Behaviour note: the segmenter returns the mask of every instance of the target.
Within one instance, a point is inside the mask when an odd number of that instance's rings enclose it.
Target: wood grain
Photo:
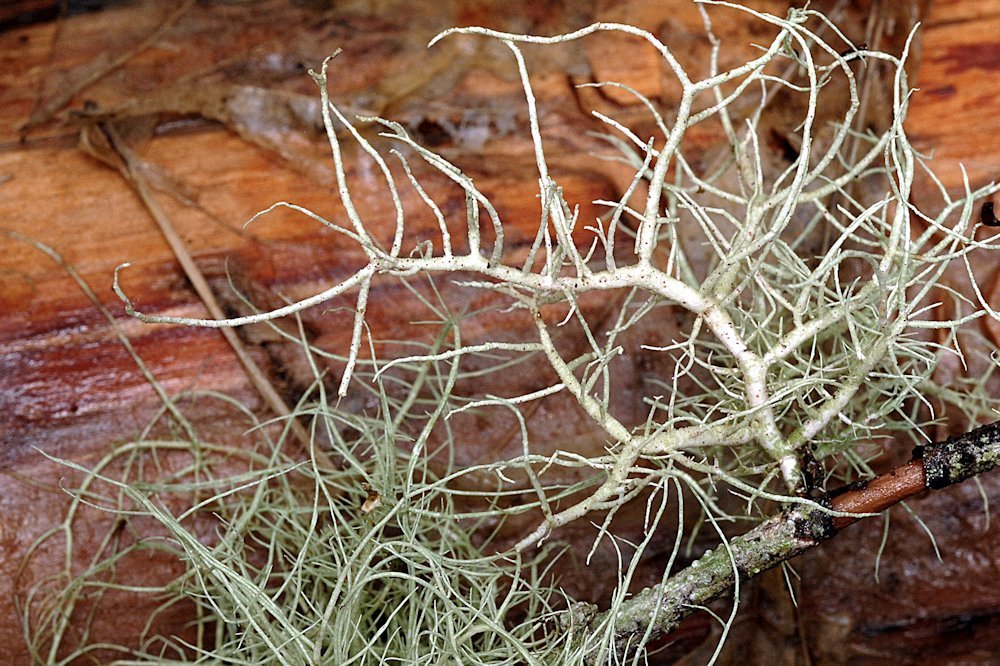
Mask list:
[[[314,293],[354,267],[362,258],[342,238],[299,216],[279,211],[244,231],[241,223],[276,200],[294,201],[331,218],[341,217],[322,138],[304,118],[315,88],[304,71],[339,46],[345,51],[335,62],[332,93],[350,109],[390,114],[468,169],[513,225],[511,252],[523,251],[536,222],[533,166],[518,89],[504,54],[483,41],[460,38],[428,53],[424,44],[437,30],[463,23],[553,33],[601,19],[632,20],[675,39],[684,65],[697,67],[705,46],[699,16],[688,2],[512,3],[488,2],[422,6],[404,19],[395,2],[349,3],[325,12],[274,0],[252,5],[199,3],[165,38],[75,96],[68,108],[79,112],[90,99],[134,132],[129,137],[159,183],[159,198],[197,262],[220,294],[227,291],[226,274],[258,301]],[[131,261],[122,283],[144,311],[195,316],[205,314],[147,212],[117,172],[78,151],[76,122],[67,110],[24,135],[18,129],[52,88],[142,39],[164,16],[151,2],[0,32],[0,179],[0,224],[57,248],[88,280],[168,393],[206,387],[228,393],[257,409],[262,405],[218,332],[178,327],[147,327],[125,317],[110,288],[113,266]],[[43,553],[18,579],[13,576],[29,544],[60,517],[66,503],[58,487],[65,472],[42,459],[35,447],[87,464],[141,429],[159,403],[101,316],[62,271],[36,250],[0,236],[0,468],[7,474],[0,489],[0,599],[8,599],[58,564],[59,552]],[[881,528],[859,525],[802,565],[801,602],[808,630],[766,631],[768,611],[749,609],[742,636],[765,652],[807,641],[817,659],[891,654],[917,638],[921,655],[974,655],[992,646],[975,627],[993,627],[995,560],[997,533],[983,530],[973,491],[964,488],[916,505],[957,558],[938,566],[922,534],[905,520],[881,571],[891,588],[871,584],[871,562]],[[921,149],[934,152],[948,188],[960,188],[962,160],[974,185],[1000,177],[1000,88],[990,83],[997,66],[1000,1],[942,0],[933,3],[920,43],[918,85],[907,126]],[[578,107],[629,113],[626,98],[571,89],[571,84],[595,77],[628,78],[649,56],[638,44],[610,41],[574,46],[547,57],[528,55],[548,127],[553,168],[575,202],[618,196],[625,174],[580,159],[596,145],[583,134],[594,126]],[[421,314],[392,280],[382,280],[372,294],[371,320],[380,335],[402,339],[419,334],[410,322]],[[573,406],[556,398],[531,416],[532,436],[544,446],[596,451],[603,442],[583,426],[570,433],[554,426]],[[272,370],[291,399],[302,385],[301,361],[292,350],[246,331],[258,361]],[[464,463],[509,453],[517,444],[509,422],[464,424],[483,444],[459,452]],[[94,638],[128,635],[149,611],[127,596],[106,600]],[[349,157],[359,205],[368,220],[392,219],[382,190],[355,151]],[[737,46],[725,57],[744,58],[764,36],[736,12],[713,14],[718,33]],[[314,343],[343,350],[348,333],[343,316],[316,311],[305,316]],[[0,603],[0,662],[25,663],[19,620],[7,601]],[[212,437],[237,441],[242,427],[218,407],[189,405],[192,418]],[[469,336],[518,332],[517,321],[485,317],[473,322]],[[594,573],[578,575],[575,586],[600,598],[611,582]],[[453,214],[462,210],[461,196],[431,178],[432,192]],[[857,2],[848,28],[860,42],[872,2]],[[414,239],[435,225],[410,194]],[[670,78],[642,78],[643,91],[671,99]],[[507,376],[506,392],[541,380],[527,371]],[[985,619],[960,635],[944,631],[965,616]],[[96,513],[87,518],[93,544],[109,520]],[[166,561],[140,564],[155,579],[171,574]],[[598,553],[591,572],[616,565],[611,550]],[[698,137],[706,157],[719,137],[708,131]],[[183,625],[183,610],[161,620],[167,629]],[[934,189],[924,180],[916,198],[933,203]],[[997,503],[1000,483],[986,479],[986,493]],[[446,128],[463,119],[474,131],[456,134]],[[622,405],[637,402],[638,388],[617,396]],[[920,597],[927,576],[934,577],[934,597]],[[670,330],[650,327],[641,334],[669,339]],[[995,260],[976,266],[986,277],[996,274]],[[631,377],[668,368],[643,368],[636,358]],[[759,4],[780,14],[788,4],[776,0]],[[588,539],[588,530],[567,530],[567,538]],[[472,298],[452,287],[457,306]],[[890,38],[895,45],[905,34],[901,22]],[[956,511],[966,512],[969,525],[955,523]],[[647,563],[650,581],[661,565]]]

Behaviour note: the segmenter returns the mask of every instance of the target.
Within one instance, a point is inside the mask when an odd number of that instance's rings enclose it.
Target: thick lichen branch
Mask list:
[[[933,216],[916,210],[909,201],[916,170],[925,166],[907,139],[903,125],[910,93],[904,68],[913,35],[899,56],[843,47],[844,36],[815,11],[794,9],[784,19],[726,3],[705,3],[728,6],[770,25],[776,34],[755,59],[719,72],[719,41],[703,11],[712,52],[706,76],[698,78],[653,34],[627,25],[604,23],[548,38],[471,27],[445,31],[430,44],[457,33],[500,40],[509,50],[522,88],[538,181],[539,223],[533,244],[517,266],[504,244],[505,223],[494,204],[458,166],[418,143],[400,123],[375,117],[357,120],[378,127],[399,162],[391,164],[331,99],[327,86],[329,58],[313,76],[318,86],[345,224],[290,204],[281,204],[329,227],[360,247],[367,261],[344,280],[311,297],[274,310],[230,319],[196,319],[139,313],[115,280],[128,313],[148,322],[224,327],[269,321],[357,291],[357,302],[338,392],[345,396],[358,367],[368,303],[380,279],[421,275],[449,276],[463,287],[498,293],[510,310],[530,315],[536,338],[516,344],[486,341],[444,353],[410,355],[398,361],[377,359],[376,382],[404,364],[450,362],[492,352],[541,353],[558,381],[517,396],[471,398],[453,411],[511,409],[523,433],[524,456],[497,464],[496,475],[513,485],[505,470],[521,469],[539,499],[508,510],[544,509],[543,520],[517,543],[520,550],[539,543],[556,528],[599,511],[614,511],[640,496],[638,489],[668,475],[666,463],[714,470],[709,479],[752,477],[762,498],[773,491],[792,496],[810,489],[803,467],[818,440],[843,443],[830,452],[849,455],[850,440],[912,425],[901,405],[921,398],[915,387],[932,374],[937,354],[911,333],[931,326],[932,293],[950,262],[998,243],[973,238],[972,202],[998,190],[994,184],[968,191]],[[670,114],[632,88],[610,82],[638,98],[659,134],[648,137],[607,115],[595,114],[608,133],[603,137],[635,171],[620,199],[602,202],[609,214],[580,229],[579,210],[566,201],[547,154],[543,115],[523,48],[556,45],[612,31],[645,40],[680,85],[680,97]],[[630,423],[614,414],[616,337],[667,307],[688,317],[676,340],[642,349],[671,357],[674,376],[648,380],[664,394],[647,396],[648,416],[643,423]],[[606,441],[606,452],[584,459],[557,453],[536,473],[522,407],[565,391],[572,395]],[[357,207],[348,182],[344,136],[376,165],[395,213],[382,238]],[[763,111],[779,92],[800,105],[796,155],[775,174],[766,167]],[[891,90],[892,118],[882,133],[853,131],[861,104],[855,76],[858,52],[870,67],[880,67]],[[395,175],[400,171],[435,218],[440,238],[405,248],[406,216]],[[684,138],[698,123],[719,123],[730,144],[720,167],[696,168]],[[411,160],[419,160],[456,187],[464,202],[464,219],[448,219],[415,175]],[[593,293],[626,294],[613,329],[600,334],[579,303]],[[544,476],[550,469],[585,465],[598,471],[576,494]],[[976,298],[961,301],[973,311],[942,324],[953,327],[976,316],[997,316],[974,285]],[[564,332],[587,340],[589,357],[564,358],[557,341]],[[822,225],[833,230],[831,241],[819,247],[809,239]],[[820,107],[841,108],[835,123],[820,124]],[[827,102],[832,80],[846,84],[847,95]],[[911,226],[919,218],[929,230],[913,238]],[[483,227],[493,234],[493,247],[484,247]],[[639,472],[643,460],[657,471]],[[875,196],[854,196],[863,186]]]

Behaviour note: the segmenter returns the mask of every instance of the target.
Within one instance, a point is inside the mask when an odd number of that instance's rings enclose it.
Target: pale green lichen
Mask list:
[[[138,441],[115,451],[74,494],[75,507],[90,503],[124,516],[151,515],[165,527],[169,539],[139,541],[132,549],[167,548],[188,565],[187,574],[158,592],[197,606],[197,645],[149,635],[132,655],[158,660],[259,663],[579,663],[638,657],[651,633],[671,627],[682,607],[715,597],[739,581],[815,542],[823,507],[796,495],[805,485],[802,467],[815,454],[830,473],[852,478],[870,471],[855,443],[880,435],[913,432],[941,346],[914,334],[942,328],[953,342],[958,326],[994,312],[982,301],[949,291],[958,315],[934,320],[934,289],[949,264],[999,244],[973,238],[972,202],[998,190],[992,185],[949,197],[935,216],[919,212],[909,203],[916,170],[924,167],[902,127],[910,96],[902,56],[854,49],[833,25],[815,11],[795,9],[784,19],[720,2],[772,27],[776,35],[755,60],[720,72],[719,44],[704,14],[712,49],[704,78],[692,77],[657,36],[630,26],[601,23],[557,38],[514,35],[473,27],[448,32],[501,40],[510,50],[523,87],[539,183],[540,224],[527,256],[515,266],[505,253],[504,220],[468,174],[415,141],[398,122],[369,118],[395,146],[396,169],[328,98],[327,62],[315,73],[346,221],[343,225],[289,203],[274,204],[306,215],[359,246],[366,260],[346,279],[311,297],[276,310],[220,321],[139,314],[115,280],[128,312],[146,321],[217,327],[269,321],[353,292],[359,294],[348,350],[318,351],[299,339],[316,380],[294,414],[309,421],[315,447],[326,441],[338,469],[296,459],[264,425],[253,423],[256,448],[241,452],[251,469],[236,480],[215,476],[212,455],[238,455],[190,436],[174,444]],[[681,85],[680,103],[668,113],[634,91],[661,135],[646,138],[605,115],[608,142],[636,172],[631,185],[600,220],[579,220],[548,164],[543,123],[521,46],[555,45],[610,30],[645,40]],[[442,323],[435,343],[404,359],[381,359],[374,341],[364,359],[366,304],[376,279],[444,278],[498,295],[506,312],[527,316],[535,337],[524,341],[462,342],[462,319],[441,302],[425,303]],[[562,599],[543,568],[552,562],[534,550],[572,521],[600,519],[594,539],[611,543],[622,558],[606,613]],[[640,320],[668,312],[686,321],[677,341],[642,353],[671,355],[675,373],[648,381],[646,420],[632,424],[615,413],[610,397],[622,388],[615,360],[627,351],[622,342]],[[56,664],[99,648],[71,645],[68,619],[86,592],[107,587],[108,562],[96,562],[80,577],[61,572],[66,590],[49,599],[40,585],[24,605],[34,656]],[[608,447],[590,457],[573,449],[537,454],[525,422],[524,406],[556,394],[571,395]],[[457,442],[448,418],[513,413],[523,447],[517,457],[461,468],[453,463]],[[345,172],[342,138],[350,136],[384,179],[396,217],[390,238],[377,238],[352,199]],[[761,112],[778,90],[801,101],[800,154],[778,174],[763,168]],[[548,364],[556,379],[521,396],[457,395],[456,382],[505,370],[513,355]],[[881,67],[891,94],[892,120],[881,135],[852,130],[860,105],[855,71],[859,53],[868,67]],[[678,527],[661,586],[633,598],[629,593],[642,553],[675,514]],[[698,169],[685,153],[685,132],[702,122],[718,122],[731,146],[731,159],[719,169]],[[399,169],[436,216],[441,238],[405,247],[406,218],[396,181]],[[408,160],[420,159],[457,187],[466,202],[465,220],[446,219],[409,168]],[[704,523],[716,531],[718,547],[678,574],[686,536],[684,500],[697,502]],[[354,413],[329,398],[315,355],[341,361],[338,395],[365,391],[372,408]],[[631,503],[645,504],[644,530],[626,553],[611,524],[619,509]],[[198,452],[167,479],[136,484],[135,473],[167,450]],[[530,512],[540,518],[510,552],[494,553],[496,532],[508,518]],[[817,110],[834,79],[849,91],[842,116],[829,127],[817,126]],[[599,332],[580,303],[588,293],[619,304],[613,326]],[[790,501],[794,506],[743,537],[729,538],[722,521],[760,521],[763,507]],[[209,509],[219,517],[216,544],[194,538],[186,521]],[[179,515],[166,511],[163,498],[182,490],[207,498]],[[728,487],[748,497],[744,513],[722,506]],[[569,358],[555,335],[585,340],[584,350]],[[825,227],[833,239],[821,248],[807,241]],[[130,462],[116,478],[107,466],[123,457]],[[464,373],[471,358],[487,367]],[[573,239],[589,232],[589,249]],[[650,607],[663,618],[648,623]]]

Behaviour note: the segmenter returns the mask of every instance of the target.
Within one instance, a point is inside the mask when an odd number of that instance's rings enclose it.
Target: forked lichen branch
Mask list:
[[[303,214],[359,245],[366,259],[349,277],[310,298],[266,312],[217,321],[139,313],[115,278],[115,288],[130,313],[143,321],[223,328],[273,320],[348,294],[358,294],[350,342],[337,392],[373,390],[385,415],[378,428],[414,417],[423,390],[438,391],[405,465],[395,459],[398,432],[383,436],[391,451],[372,447],[405,480],[379,493],[400,493],[380,527],[410,515],[431,519],[501,520],[514,514],[538,510],[543,518],[518,541],[513,557],[520,558],[568,523],[589,517],[600,522],[595,541],[618,542],[608,524],[630,502],[646,502],[645,546],[671,506],[684,524],[684,497],[693,498],[723,545],[701,571],[666,579],[660,591],[695,585],[699,593],[662,596],[656,612],[679,617],[691,601],[714,596],[762,567],[739,564],[740,540],[729,540],[721,521],[757,518],[761,499],[793,505],[756,529],[765,536],[760,562],[778,562],[798,549],[800,517],[844,516],[810,498],[813,461],[827,459],[862,475],[871,472],[855,445],[878,435],[915,434],[916,408],[923,405],[937,360],[955,340],[959,326],[984,316],[997,317],[974,284],[974,297],[950,290],[954,315],[941,314],[935,290],[950,263],[966,262],[976,250],[996,250],[998,237],[976,240],[972,203],[999,190],[995,183],[952,196],[942,187],[943,206],[934,214],[915,209],[910,196],[918,168],[933,176],[906,136],[904,122],[911,93],[905,71],[913,36],[899,55],[855,48],[827,18],[810,9],[794,9],[782,18],[723,2],[704,2],[733,9],[772,26],[774,36],[757,57],[732,69],[720,70],[720,47],[704,7],[702,13],[712,50],[707,73],[695,77],[654,34],[630,26],[605,22],[552,38],[520,35],[479,28],[447,30],[430,43],[458,34],[500,40],[511,52],[523,90],[538,181],[539,223],[527,256],[516,264],[505,246],[505,223],[494,204],[458,166],[415,141],[402,124],[381,118],[346,118],[326,89],[330,58],[315,73],[345,221],[335,222],[294,204],[278,202],[249,221],[282,207]],[[635,172],[627,188],[599,219],[588,221],[565,198],[546,152],[546,129],[523,48],[551,48],[603,32],[623,33],[648,42],[680,86],[680,100],[668,112],[630,87],[607,82],[635,96],[659,133],[649,136],[599,112],[605,140]],[[533,339],[462,343],[460,321],[443,316],[445,335],[424,352],[395,359],[362,359],[367,305],[378,279],[434,276],[498,295],[506,308],[531,318]],[[417,479],[428,444],[452,414],[496,409],[514,414],[522,443],[521,456]],[[525,404],[569,393],[605,440],[605,450],[590,456],[573,451],[536,454],[526,425]],[[452,393],[466,358],[504,358],[509,354],[544,358],[556,379],[519,396],[458,396]],[[575,658],[628,644],[641,647],[655,623],[633,620],[649,610],[627,596],[638,554],[619,571],[619,586],[607,614],[587,620],[588,634]],[[354,141],[381,174],[396,217],[384,239],[353,201],[345,165],[344,137]],[[644,389],[647,417],[636,424],[616,413],[610,396],[621,387],[615,358],[640,353],[670,357],[673,376],[652,378]],[[763,112],[779,93],[801,106],[796,156],[777,168],[768,165]],[[860,105],[856,67],[880,68],[891,94],[891,118],[882,132],[856,131]],[[453,493],[450,484],[474,474],[492,475],[498,484],[485,509],[435,509],[431,497]],[[406,248],[406,215],[399,189],[400,172],[434,216],[441,237]],[[666,345],[624,349],[622,340],[643,318],[660,316],[668,308],[684,322],[678,337]],[[466,202],[464,219],[449,219],[414,174],[410,161],[419,159],[455,186]],[[685,141],[692,126],[717,122],[729,144],[718,164],[702,167]],[[580,302],[587,294],[605,294],[620,306],[609,330],[600,330]],[[395,373],[421,376],[404,403],[390,401],[381,382]],[[721,485],[748,495],[746,515],[734,516],[720,506]],[[380,547],[375,529],[343,561],[348,570]],[[394,147],[385,158],[355,123],[373,124]],[[319,623],[335,622],[345,582],[340,579]],[[585,344],[571,358],[559,336],[574,336]],[[943,329],[945,345],[926,339],[928,329]],[[839,108],[836,120],[820,122],[820,109]],[[323,406],[322,418],[357,422]],[[567,484],[560,472],[582,473],[584,480]],[[681,551],[681,529],[665,577]],[[816,243],[820,229],[831,229],[829,243]],[[500,506],[508,495],[523,498],[517,506]],[[349,458],[359,471],[368,463],[359,456]],[[335,445],[344,438],[329,425]]]
[[[323,99],[323,115],[349,228],[283,202],[354,240],[370,260],[346,280],[313,297],[267,312],[223,321],[140,315],[115,283],[130,312],[146,321],[213,327],[236,326],[283,317],[355,290],[358,295],[351,345],[338,393],[346,394],[361,344],[366,305],[373,279],[386,275],[477,273],[485,280],[475,286],[509,294],[517,305],[531,310],[545,354],[560,380],[611,439],[616,457],[604,483],[587,499],[555,515],[519,544],[522,548],[538,542],[551,530],[622,494],[629,471],[640,457],[670,455],[692,446],[727,446],[726,438],[705,442],[706,423],[683,427],[676,416],[657,419],[654,428],[637,431],[614,419],[594,388],[586,390],[552,343],[538,304],[603,290],[637,289],[691,313],[729,355],[724,368],[708,368],[719,387],[737,388],[731,372],[739,373],[738,395],[727,389],[725,423],[742,420],[740,427],[777,466],[789,492],[801,489],[800,452],[842,413],[876,368],[907,353],[906,331],[926,325],[913,317],[948,260],[978,245],[968,235],[970,217],[967,207],[951,227],[945,224],[962,202],[950,202],[921,238],[911,239],[909,194],[917,161],[902,126],[909,94],[903,66],[910,44],[899,58],[880,52],[859,52],[871,63],[885,63],[893,74],[893,121],[881,136],[857,136],[850,131],[860,102],[850,59],[808,27],[808,19],[824,20],[812,10],[794,10],[784,19],[738,8],[778,28],[776,36],[757,59],[720,73],[715,50],[708,77],[693,81],[665,44],[648,32],[623,24],[603,23],[560,36],[543,38],[476,28],[454,29],[441,34],[431,44],[452,34],[480,35],[500,40],[512,51],[524,90],[539,179],[542,224],[532,251],[543,258],[520,267],[505,265],[503,223],[491,202],[459,168],[414,141],[401,124],[377,118],[361,118],[384,126],[384,134],[458,184],[468,201],[465,252],[456,252],[445,222],[439,215],[441,253],[403,254],[405,216],[392,170],[379,153],[329,99],[326,86],[329,58],[314,75]],[[634,260],[626,264],[620,250],[622,225],[596,226],[594,233],[604,251],[603,261],[584,256],[573,239],[577,221],[547,166],[539,112],[520,44],[558,44],[606,31],[628,33],[651,43],[681,85],[681,98],[669,122],[650,100],[642,99],[666,136],[646,141],[608,118],[610,130],[623,135],[648,193],[641,214],[628,208],[626,197],[612,207],[616,221],[626,212],[639,219],[633,242]],[[755,116],[735,122],[729,107],[754,87],[786,87],[805,96],[800,156],[769,184],[762,168]],[[355,206],[347,182],[339,132],[346,131],[378,166],[397,215],[390,247],[384,250]],[[717,118],[732,139],[740,187],[734,191],[693,172],[682,151],[682,140],[690,126]],[[835,382],[822,381],[817,388],[826,395],[795,419],[777,416],[815,389],[816,371],[834,359],[802,359],[802,348],[845,327],[852,338],[836,361],[851,361]],[[812,269],[788,237],[794,218],[811,212],[812,219],[836,225],[842,232]],[[820,154],[811,150],[819,99],[825,85],[837,76],[847,82],[851,99]],[[674,225],[699,225],[716,252],[710,272],[700,282],[689,270]],[[854,179],[884,177],[887,196],[863,208],[828,210],[823,203]],[[877,264],[855,289],[835,282],[859,249],[865,247]],[[798,86],[770,75],[768,67],[792,59],[806,81]],[[838,170],[844,144],[852,138],[871,145],[858,161]],[[481,249],[479,209],[485,210],[495,238],[491,250]],[[704,354],[696,329],[676,348],[693,359]],[[392,151],[425,201],[440,211],[415,180],[401,151]],[[729,211],[698,202],[698,190],[724,201]],[[766,316],[773,330],[755,330],[755,324]],[[760,296],[747,297],[749,288],[772,297],[762,304]],[[945,231],[943,240],[930,244],[937,230]],[[666,178],[671,165],[676,165],[673,183]],[[993,190],[985,188],[970,195],[982,196]]]

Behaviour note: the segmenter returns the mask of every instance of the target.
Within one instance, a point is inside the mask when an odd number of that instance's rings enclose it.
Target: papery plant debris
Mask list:
[[[415,141],[403,125],[383,118],[348,118],[330,100],[326,87],[330,58],[315,73],[346,222],[328,220],[293,203],[279,202],[250,221],[281,207],[297,211],[356,243],[368,261],[322,293],[274,310],[219,321],[141,314],[114,281],[129,314],[148,322],[228,328],[275,320],[346,295],[357,295],[351,343],[347,350],[318,350],[300,340],[316,379],[278,435],[247,413],[256,445],[234,452],[200,440],[194,428],[171,442],[140,439],[116,449],[95,471],[62,461],[88,477],[73,501],[129,516],[153,516],[170,537],[137,541],[129,549],[168,549],[188,566],[185,575],[154,593],[197,606],[195,642],[150,634],[123,654],[159,662],[308,663],[641,663],[649,640],[693,609],[736,588],[727,628],[738,610],[739,582],[829,537],[839,527],[882,508],[859,487],[831,499],[824,489],[873,476],[871,441],[926,443],[920,425],[952,403],[975,419],[989,419],[996,406],[981,377],[963,394],[934,388],[933,371],[942,354],[960,354],[958,328],[983,316],[997,318],[972,279],[971,252],[997,249],[998,236],[976,240],[975,203],[999,190],[993,183],[952,198],[909,143],[903,125],[911,92],[904,67],[913,37],[899,56],[854,46],[825,16],[806,7],[781,18],[723,2],[706,2],[740,11],[778,32],[756,59],[720,72],[720,44],[702,7],[710,48],[707,77],[694,79],[656,35],[624,24],[600,23],[555,38],[509,34],[481,28],[450,29],[430,44],[457,34],[497,40],[509,48],[523,87],[539,183],[539,222],[533,244],[515,263],[505,248],[505,223],[496,207],[457,166]],[[669,111],[619,83],[642,104],[660,133],[648,137],[603,114],[606,141],[635,172],[631,184],[597,220],[582,220],[548,168],[544,131],[521,46],[551,47],[599,32],[620,32],[649,42],[682,88],[678,105]],[[619,544],[611,519],[630,502],[645,505],[644,538],[622,555],[615,593],[598,608],[566,597],[546,568],[557,562],[559,529],[574,521],[595,521],[594,548],[605,538]],[[107,590],[116,555],[75,576],[68,564],[59,594],[43,583],[24,604],[27,634],[37,660],[63,663],[109,645],[92,646],[68,629],[77,603]],[[366,308],[374,279],[399,277],[440,321],[435,340],[409,356],[379,358],[377,342],[366,337]],[[506,313],[531,319],[532,339],[463,343],[461,314],[412,284],[446,280],[496,295]],[[534,452],[523,406],[559,393],[570,394],[605,437],[601,454]],[[516,416],[524,449],[514,458],[468,467],[457,466],[451,416],[472,411],[488,416],[501,410]],[[341,142],[355,141],[382,174],[396,217],[392,238],[378,239],[351,199]],[[610,397],[622,388],[614,360],[638,352],[670,356],[675,371],[647,389],[647,417],[634,425],[616,414]],[[781,173],[767,173],[762,156],[761,115],[778,93],[804,100],[793,159]],[[463,397],[455,385],[526,360],[549,364],[558,381],[523,395]],[[853,130],[860,103],[854,66],[884,67],[892,101],[892,120],[882,133]],[[702,171],[684,150],[687,130],[707,122],[719,123],[732,151],[723,165]],[[688,315],[680,337],[667,346],[627,349],[621,341],[640,321],[680,311]],[[633,578],[642,553],[660,530],[673,530],[674,549],[663,565],[663,583],[633,596]],[[465,220],[451,220],[413,174],[410,161],[421,159],[465,194]],[[409,245],[399,187],[413,187],[438,222],[439,236]],[[720,546],[677,572],[690,528],[685,526],[685,501],[696,503]],[[354,413],[328,393],[317,358],[340,359],[337,396],[367,392],[372,408]],[[910,190],[919,171],[937,182],[944,204],[934,215],[913,207]],[[313,451],[323,448],[334,466],[283,448],[292,418],[307,423]],[[612,327],[598,331],[580,301],[597,292],[620,303]],[[850,97],[836,123],[821,126],[816,118],[822,97],[834,83],[847,88]],[[526,513],[538,519],[510,550],[496,545],[505,519]],[[941,277],[957,261],[969,270],[971,297],[943,285]],[[925,463],[915,462],[894,501],[925,487]],[[215,542],[198,539],[191,523],[209,510],[217,517]],[[242,456],[248,469],[234,478],[209,462],[217,455]],[[996,432],[976,432],[987,443],[973,472],[985,471],[996,457]],[[356,124],[374,124],[394,147],[385,158]],[[168,509],[162,497],[191,492],[200,500],[179,514]],[[584,352],[568,357],[558,342],[568,335],[587,342]],[[734,491],[746,499],[740,514],[726,498]],[[941,297],[951,300],[953,316],[941,314]],[[172,470],[151,481],[144,469]]]

